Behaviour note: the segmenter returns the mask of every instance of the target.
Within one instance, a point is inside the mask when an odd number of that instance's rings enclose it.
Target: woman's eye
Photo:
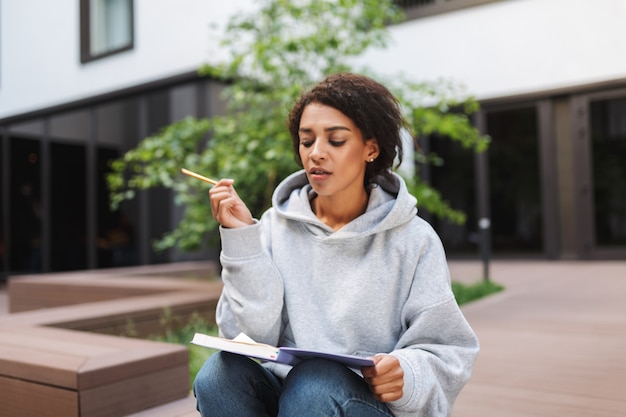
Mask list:
[[[300,145],[306,148],[312,147],[313,141],[306,140],[305,142],[304,140],[300,142]]]
[[[338,147],[344,145],[346,141],[344,140],[331,140],[328,142],[332,145],[330,146]]]

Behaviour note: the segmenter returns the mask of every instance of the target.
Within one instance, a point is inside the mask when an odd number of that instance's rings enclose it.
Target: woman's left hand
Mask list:
[[[397,400],[401,398],[403,394],[404,378],[404,372],[398,359],[391,355],[377,355],[373,357],[375,362],[374,366],[368,367],[364,367],[361,369],[364,379],[369,385],[371,390],[377,399],[382,402],[389,402]]]

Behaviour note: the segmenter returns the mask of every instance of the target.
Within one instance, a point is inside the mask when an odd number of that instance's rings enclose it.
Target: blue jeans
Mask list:
[[[324,359],[308,359],[297,364],[283,381],[257,363],[243,356],[222,352],[218,352],[209,358],[199,372],[194,383],[194,394],[197,400],[197,408],[203,417],[329,417],[394,417],[386,405],[376,400],[362,378],[341,364]]]

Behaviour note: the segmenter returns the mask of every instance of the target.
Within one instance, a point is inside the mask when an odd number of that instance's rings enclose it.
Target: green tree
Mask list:
[[[389,37],[388,26],[403,20],[403,12],[390,0],[261,0],[256,12],[233,16],[223,33],[222,47],[230,53],[229,61],[208,63],[198,70],[203,74],[225,82],[223,97],[227,104],[226,114],[204,119],[187,118],[167,126],[160,132],[143,140],[139,145],[112,163],[112,171],[108,176],[112,207],[116,208],[123,200],[133,198],[136,190],[167,186],[175,192],[176,203],[186,206],[184,215],[176,229],[166,234],[155,246],[161,249],[177,246],[183,250],[194,250],[201,246],[209,232],[218,227],[210,214],[206,183],[180,175],[181,167],[215,178],[233,178],[239,194],[258,218],[270,205],[271,194],[278,182],[297,169],[286,121],[288,110],[302,91],[329,74],[341,71],[350,71],[364,73],[384,83],[396,94],[417,137],[434,133],[456,140],[463,146],[483,150],[488,141],[470,124],[469,115],[479,109],[472,97],[463,97],[460,87],[447,82],[417,83],[398,77],[388,81],[366,68],[356,68],[355,60],[370,48],[385,48]],[[438,192],[419,179],[419,174],[406,179],[419,204],[438,216],[457,223],[464,222],[464,214],[450,207]],[[429,163],[431,156],[416,153],[419,162]]]

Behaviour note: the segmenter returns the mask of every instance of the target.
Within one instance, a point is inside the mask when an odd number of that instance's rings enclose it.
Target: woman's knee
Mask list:
[[[225,416],[242,415],[266,416],[276,415],[277,404],[280,391],[279,383],[275,376],[261,367],[258,363],[246,357],[223,352],[218,352],[208,359],[198,373],[194,382],[194,393],[197,399],[197,407],[203,416]]]
[[[290,416],[296,415],[319,416],[339,415],[352,416],[392,416],[386,406],[376,400],[363,379],[353,371],[336,362],[323,359],[310,359],[300,363],[293,368],[286,378],[280,402],[281,415]]]
[[[354,374],[351,370],[338,362],[326,359],[318,358],[311,358],[298,363],[291,371],[288,375],[288,377],[300,377],[304,376],[308,379],[323,380],[332,380],[336,378],[342,378],[346,376]]]
[[[221,354],[223,352],[218,352],[207,359],[198,372],[193,383],[193,389],[195,394],[203,392],[211,392],[221,378],[221,375],[226,369],[225,361]]]
[[[301,396],[303,401],[306,399],[321,398],[332,398],[345,395],[346,391],[358,391],[364,388],[362,379],[352,371],[343,365],[336,362],[324,359],[310,359],[302,362],[295,366],[288,375],[285,384],[284,389],[290,396]]]
[[[194,391],[199,390],[207,392],[215,391],[225,384],[223,383],[229,380],[232,375],[240,376],[245,373],[251,362],[248,358],[224,352],[217,352],[207,359],[197,374],[194,381]]]
[[[278,380],[267,371],[262,368],[261,365],[247,357],[221,351],[214,354],[206,361],[197,374],[194,383],[194,393],[205,392],[218,392],[226,390],[240,390],[249,391],[250,387],[255,387],[262,383],[274,388],[279,389]]]

